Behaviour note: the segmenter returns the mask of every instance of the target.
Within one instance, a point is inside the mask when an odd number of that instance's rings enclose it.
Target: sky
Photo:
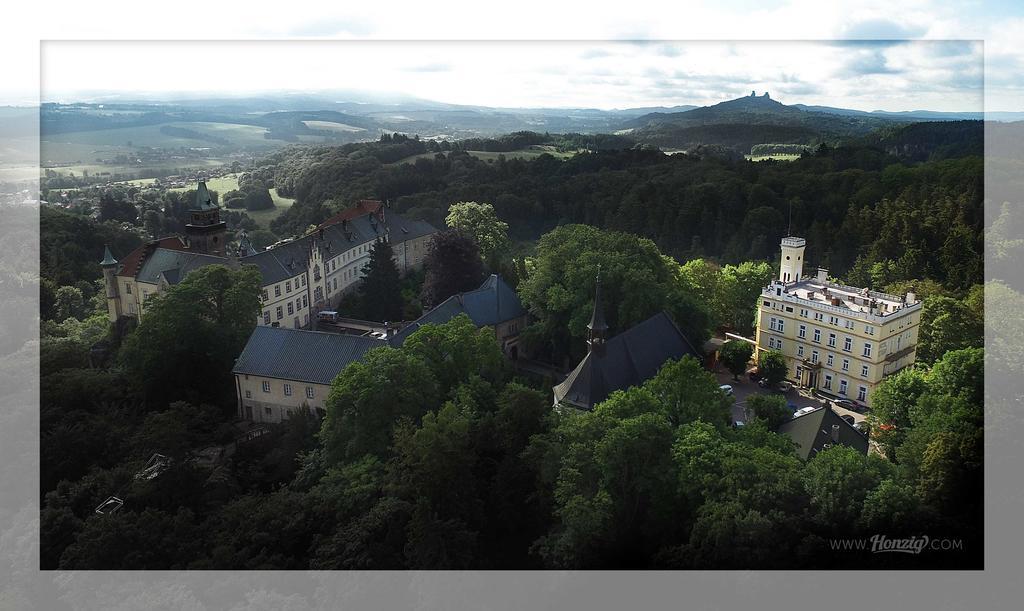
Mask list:
[[[17,78],[2,81],[0,104],[34,99],[41,80],[43,99],[64,99],[109,89],[129,95],[149,91],[207,92],[213,95],[261,90],[308,91],[342,88],[397,92],[445,102],[508,107],[546,106],[616,108],[654,105],[709,104],[757,90],[787,103],[823,104],[858,109],[972,111],[986,110],[1021,111],[1024,88],[1024,2],[984,2],[932,0],[846,1],[791,0],[662,2],[653,0],[566,2],[519,0],[496,11],[493,4],[458,0],[444,3],[400,2],[352,7],[346,3],[248,2],[244,11],[224,3],[181,1],[149,14],[141,3],[116,0],[103,4],[53,2],[16,9],[36,28],[13,28],[0,44],[0,53],[25,60],[4,66]],[[232,41],[200,44],[101,42],[123,38]],[[22,50],[47,39],[36,58]],[[499,43],[492,40],[567,42]]]

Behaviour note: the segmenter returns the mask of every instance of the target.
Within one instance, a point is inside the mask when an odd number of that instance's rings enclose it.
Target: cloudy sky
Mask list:
[[[99,12],[88,2],[62,6],[59,23],[46,18],[52,7],[20,9],[39,12],[38,39],[79,41],[43,43],[40,63],[26,61],[24,71],[42,79],[43,99],[66,99],[103,89],[133,94],[145,91],[231,93],[254,91],[357,89],[397,92],[440,101],[497,106],[571,106],[618,108],[633,106],[713,103],[757,90],[788,103],[825,104],[868,110],[982,110],[983,99],[987,110],[1024,110],[1024,65],[1019,44],[1024,38],[1024,2],[951,2],[932,0],[835,2],[779,0],[664,3],[652,1],[565,3],[518,0],[497,13],[489,3],[455,1],[446,3],[390,2],[386,11],[329,4],[313,8],[301,0],[264,7],[254,2],[245,11],[215,3],[183,0],[155,15],[141,14],[139,2],[108,2],[109,10]],[[222,43],[110,43],[99,40],[124,39],[222,39]],[[7,100],[26,95],[8,84]],[[488,39],[515,40],[519,42],[468,42]]]

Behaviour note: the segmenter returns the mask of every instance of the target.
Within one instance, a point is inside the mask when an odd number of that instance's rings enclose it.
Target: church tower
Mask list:
[[[108,307],[108,315],[111,322],[116,322],[121,315],[121,311],[116,273],[118,265],[118,261],[113,256],[108,246],[105,246],[104,257],[100,264],[103,270],[104,282]]]
[[[200,180],[198,184],[195,205],[189,210],[190,221],[186,226],[186,235],[189,241],[190,250],[207,254],[224,257],[226,252],[226,223],[220,219],[220,207],[213,203],[204,181]]]
[[[806,243],[804,238],[798,237],[784,237],[781,241],[781,253],[779,281],[786,283],[797,282],[802,278],[803,262],[803,257]]]
[[[595,288],[595,298],[594,307],[591,319],[587,326],[588,330],[587,338],[588,350],[595,356],[603,356],[605,351],[608,326],[605,320],[601,299],[600,284],[600,271],[598,271]]]

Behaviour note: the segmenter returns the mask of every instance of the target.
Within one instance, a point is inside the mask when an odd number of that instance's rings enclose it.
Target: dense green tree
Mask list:
[[[402,350],[420,360],[428,366],[442,396],[447,396],[458,384],[467,382],[473,374],[491,382],[498,382],[502,377],[506,363],[492,331],[487,328],[478,329],[467,315],[462,314],[441,325],[427,324],[414,331],[403,343]]]
[[[777,350],[768,350],[763,352],[759,355],[758,362],[758,372],[766,380],[769,385],[773,387],[785,379],[787,372],[787,367],[782,353]]]
[[[430,308],[440,303],[452,295],[477,288],[484,275],[482,262],[477,244],[472,238],[455,229],[451,229],[435,233],[427,246],[428,250],[424,262],[426,273],[421,296],[424,306]]]
[[[866,455],[845,445],[835,445],[818,453],[808,462],[803,474],[803,481],[810,498],[808,510],[811,519],[816,521],[824,531],[842,532],[859,520],[865,499],[884,480],[893,475],[892,464],[876,455]]]
[[[724,323],[742,334],[750,334],[753,330],[754,315],[758,298],[762,290],[769,282],[772,277],[772,267],[764,262],[752,262],[748,261],[736,266],[727,264],[721,271],[720,289]]]
[[[911,425],[910,410],[928,389],[927,374],[923,370],[915,368],[907,368],[883,379],[872,394],[872,409],[869,419],[873,439],[881,445],[888,457],[895,458],[897,449],[902,443]]]
[[[508,255],[510,246],[508,235],[508,224],[500,220],[496,214],[492,204],[472,202],[458,202],[451,205],[445,220],[448,227],[459,230],[471,237],[476,241],[483,259],[490,270],[497,271],[504,258]]]
[[[120,360],[154,403],[178,399],[227,405],[233,405],[234,388],[231,379],[231,370],[254,327],[260,308],[261,276],[255,267],[245,266],[235,271],[219,264],[200,268],[190,273],[177,285],[150,299],[138,328],[126,338],[120,352]]]
[[[391,348],[378,348],[368,352],[361,361],[353,362],[344,369],[332,383],[331,390],[325,404],[326,414],[320,434],[320,439],[329,462],[333,464],[360,458],[367,453],[384,458],[391,443],[392,431],[397,421],[403,417],[416,421],[430,410],[437,407],[439,394],[438,384],[427,364],[409,351]]]
[[[705,370],[697,359],[690,356],[685,356],[678,360],[666,362],[660,369],[655,377],[644,383],[643,388],[656,397],[661,406],[658,411],[666,416],[673,427],[697,420],[707,422],[721,429],[728,427],[731,422],[730,410],[733,400],[722,393],[713,374]]]
[[[787,405],[786,399],[783,395],[753,394],[746,398],[746,404],[749,414],[756,418],[764,420],[769,429],[774,430],[781,424],[790,418],[791,412]]]
[[[983,326],[984,315],[983,306],[976,305],[980,298],[980,288],[975,294],[975,301],[969,303],[948,297],[936,296],[925,298],[921,314],[917,352],[917,360],[924,363],[932,363],[938,360],[948,351],[972,347],[981,347],[984,341]]]
[[[581,356],[583,349],[583,338],[593,309],[594,289],[599,269],[602,282],[602,297],[610,338],[662,310],[668,310],[692,343],[700,347],[707,337],[706,315],[691,316],[693,302],[677,298],[680,286],[676,283],[679,266],[662,255],[651,241],[633,235],[582,225],[566,225],[545,234],[539,242],[529,275],[519,286],[519,294],[530,311],[538,319],[539,335],[543,342],[540,350],[558,362],[570,356]]]
[[[726,367],[733,375],[733,380],[738,380],[740,375],[744,373],[753,353],[753,346],[748,342],[737,340],[732,340],[725,343],[719,352],[719,358]]]
[[[402,321],[404,305],[401,287],[401,279],[390,243],[382,239],[377,239],[372,246],[368,262],[363,270],[362,280],[358,289],[362,316],[371,320],[393,322]]]

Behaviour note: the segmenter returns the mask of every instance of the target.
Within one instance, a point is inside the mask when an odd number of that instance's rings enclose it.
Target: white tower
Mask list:
[[[779,280],[785,283],[796,282],[802,278],[804,249],[806,243],[804,238],[798,237],[784,237],[781,241],[781,262],[780,267]]]

